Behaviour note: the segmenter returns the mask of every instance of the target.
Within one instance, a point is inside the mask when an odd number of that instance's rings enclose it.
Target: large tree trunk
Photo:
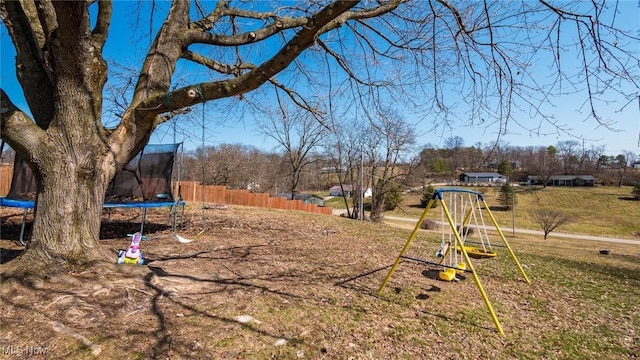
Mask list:
[[[32,240],[18,264],[24,268],[29,268],[37,273],[39,268],[41,276],[56,271],[74,271],[76,267],[82,267],[106,259],[106,255],[99,245],[99,237],[102,209],[106,187],[115,174],[117,166],[113,158],[114,150],[109,150],[88,124],[101,122],[95,111],[92,96],[84,88],[73,83],[80,79],[60,79],[58,108],[44,141],[32,149],[31,165],[38,182],[38,193],[33,225]]]
[[[32,239],[21,261],[27,262],[36,269],[51,269],[56,267],[61,270],[74,271],[77,266],[83,267],[96,261],[105,260],[106,256],[99,244],[99,238],[104,190],[101,180],[97,179],[97,173],[85,171],[84,166],[73,163],[58,162],[53,163],[44,171],[48,176],[43,177],[34,218]],[[55,265],[66,265],[59,268]]]
[[[384,202],[386,194],[383,188],[377,186],[374,189],[371,200],[371,205],[370,218],[371,222],[382,222],[384,218]]]
[[[28,160],[38,181],[38,193],[33,225],[32,240],[18,263],[18,268],[45,275],[62,270],[70,271],[106,258],[105,254],[98,243],[102,208],[106,186],[123,160],[114,158],[130,153],[131,147],[110,148],[106,139],[106,133],[102,127],[102,89],[106,79],[106,66],[96,46],[102,46],[104,39],[96,39],[97,32],[92,33],[90,21],[85,4],[78,2],[54,2],[51,7],[47,7],[46,45],[47,53],[45,60],[51,74],[49,78],[52,88],[51,100],[43,106],[49,106],[52,112],[49,117],[35,122],[43,129],[31,129],[29,136],[39,139],[30,144]],[[38,83],[24,74],[25,92],[39,91],[32,87]],[[37,108],[41,104],[31,104]],[[56,21],[51,20],[55,13]]]

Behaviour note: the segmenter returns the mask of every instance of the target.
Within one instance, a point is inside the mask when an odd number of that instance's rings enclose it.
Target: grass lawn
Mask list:
[[[11,264],[22,248],[15,243],[20,231],[20,211],[0,208],[4,220],[0,243],[0,308],[0,348],[15,352],[26,349],[46,350],[46,359],[148,359],[153,358],[200,359],[632,359],[640,357],[640,246],[568,239],[543,240],[537,236],[507,236],[531,283],[526,283],[504,248],[496,248],[497,258],[471,261],[505,334],[499,335],[471,275],[462,274],[460,281],[448,282],[437,280],[438,267],[412,261],[402,261],[383,290],[377,291],[412,229],[302,212],[231,206],[225,209],[206,209],[204,230],[199,206],[188,206],[180,236],[194,240],[186,244],[173,240],[165,212],[151,210],[147,215],[149,240],[141,244],[149,266],[104,264],[78,271],[60,273],[39,280],[11,277]],[[124,212],[103,225],[101,243],[114,256],[131,241],[124,235],[133,227],[131,213]],[[440,244],[440,233],[421,229],[406,255],[430,261],[438,261],[434,255]],[[591,203],[576,202],[576,208],[587,208]],[[604,233],[614,233],[612,221]],[[609,255],[599,254],[603,247],[611,251]]]
[[[541,230],[541,226],[536,223],[530,214],[539,209],[549,209],[561,211],[571,216],[572,220],[556,229],[557,232],[627,238],[634,238],[634,234],[640,233],[640,201],[631,200],[631,187],[549,187],[533,191],[527,191],[523,188],[517,190],[515,212],[503,208],[496,199],[499,193],[499,187],[481,187],[479,188],[467,188],[483,193],[485,198],[498,222],[503,230],[510,229],[513,225],[512,217],[515,218],[515,227],[524,229]],[[418,218],[424,210],[416,206],[420,203],[420,194],[414,193],[404,195],[403,205],[395,210],[385,213],[391,216]],[[429,212],[429,218],[440,219],[440,209],[436,208]]]

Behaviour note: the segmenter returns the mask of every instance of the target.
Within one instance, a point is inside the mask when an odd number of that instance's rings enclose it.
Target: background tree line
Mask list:
[[[358,181],[358,173],[361,160],[365,171],[365,188],[370,186],[378,176],[393,169],[395,174],[384,177],[384,182],[390,182],[404,190],[432,182],[449,182],[463,172],[497,172],[509,177],[510,182],[524,182],[529,175],[545,177],[557,175],[593,175],[599,184],[610,186],[633,186],[640,182],[639,155],[629,151],[613,156],[604,154],[605,146],[593,146],[586,148],[576,141],[564,141],[548,146],[511,146],[507,144],[477,144],[465,146],[462,137],[447,138],[444,142],[444,147],[435,147],[429,144],[417,151],[413,145],[404,148],[390,143],[385,147],[384,156],[374,146],[387,138],[412,144],[416,142],[414,133],[405,123],[404,133],[398,136],[398,127],[392,126],[375,136],[370,133],[367,148],[359,146],[357,137],[364,134],[333,133],[309,148],[306,154],[293,156],[301,146],[281,145],[272,150],[263,150],[251,145],[225,143],[188,150],[182,154],[181,169],[181,180],[201,182],[207,185],[222,185],[232,189],[247,189],[251,191],[277,194],[328,190],[332,186],[343,184],[355,185]],[[2,162],[9,163],[13,162],[14,152],[10,148],[3,151]],[[296,165],[302,157],[305,166]],[[292,189],[294,173],[298,178]],[[395,155],[391,154],[394,148],[399,150]]]
[[[496,172],[509,176],[510,182],[524,182],[529,175],[547,177],[558,175],[593,175],[599,184],[610,186],[633,186],[640,181],[640,169],[636,169],[638,158],[636,154],[630,151],[614,156],[604,154],[604,146],[593,146],[586,148],[576,141],[564,141],[548,146],[512,146],[505,144],[497,144],[465,146],[461,137],[446,139],[443,147],[425,146],[419,150],[409,148],[402,150],[397,161],[387,162],[387,156],[381,157],[370,148],[362,152],[366,186],[370,188],[372,174],[383,175],[385,170],[396,169],[392,182],[406,190],[430,182],[449,182],[463,172]],[[290,193],[291,157],[287,154],[292,151],[280,148],[269,151],[261,150],[249,145],[233,144],[220,144],[185,152],[183,167],[183,180],[203,182],[208,185],[224,185],[230,188],[273,193],[284,192]],[[325,141],[315,146],[309,154],[295,190],[299,192],[322,191],[339,184],[357,184],[361,153],[360,148],[350,141],[348,135],[342,133],[338,136],[328,136]],[[407,139],[414,139],[413,135],[405,134]],[[380,143],[380,137],[373,143]]]

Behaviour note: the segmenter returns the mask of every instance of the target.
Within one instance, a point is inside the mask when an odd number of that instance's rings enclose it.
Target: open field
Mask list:
[[[513,224],[512,217],[515,217],[515,227],[524,229],[541,230],[540,226],[535,222],[531,215],[535,211],[539,209],[546,209],[559,210],[571,216],[572,220],[568,223],[559,227],[555,231],[568,233],[636,239],[640,239],[640,201],[632,200],[631,187],[549,187],[533,191],[527,191],[523,188],[517,189],[515,213],[502,207],[496,199],[499,193],[499,187],[484,187],[474,188],[469,189],[478,191],[484,194],[485,199],[501,227],[505,230],[512,228]],[[392,216],[419,218],[424,209],[418,207],[421,195],[417,193],[403,195],[404,199],[403,205],[397,209],[385,214]],[[439,207],[430,211],[428,218],[439,219],[441,215]]]
[[[506,334],[498,334],[471,276],[453,283],[435,280],[436,267],[409,261],[402,262],[381,293],[377,290],[410,233],[407,229],[328,216],[233,206],[225,210],[206,210],[206,227],[202,229],[202,210],[188,207],[182,236],[194,240],[186,245],[173,240],[163,212],[148,213],[148,239],[141,246],[151,263],[146,266],[103,264],[83,271],[60,274],[47,279],[14,279],[6,272],[21,248],[14,243],[19,231],[19,216],[10,216],[12,209],[2,210],[0,305],[4,311],[0,321],[0,344],[2,351],[38,350],[50,359],[141,359],[160,358],[183,359],[559,359],[631,359],[640,357],[640,250],[639,246],[568,240],[549,240],[520,236],[508,238],[532,283],[526,284],[503,248],[497,248],[498,258],[472,261]],[[102,227],[103,244],[114,255],[129,244],[125,234],[137,228],[135,212],[123,210]],[[439,233],[421,230],[407,255],[433,261],[440,242]],[[611,251],[608,256],[598,253],[604,246]]]

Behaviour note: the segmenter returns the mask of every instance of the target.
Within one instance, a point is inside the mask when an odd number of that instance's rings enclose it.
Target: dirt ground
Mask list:
[[[375,224],[364,224],[337,217],[239,207],[210,207],[206,210],[188,209],[177,234],[189,243],[176,241],[167,211],[155,210],[148,213],[142,250],[148,265],[115,265],[118,250],[129,246],[128,234],[139,230],[140,213],[135,210],[114,210],[101,229],[102,244],[113,254],[114,265],[29,283],[14,279],[1,284],[0,347],[5,358],[31,355],[51,359],[82,359],[94,357],[104,359],[280,359],[511,358],[523,353],[532,358],[568,358],[561,348],[536,343],[544,332],[575,326],[562,321],[540,322],[534,310],[535,299],[544,299],[554,310],[553,317],[569,317],[571,311],[550,287],[539,283],[525,284],[515,271],[488,277],[486,285],[507,336],[498,335],[473,282],[469,279],[454,283],[439,282],[428,266],[409,265],[400,267],[382,293],[376,292],[405,239],[406,230]],[[19,255],[20,212],[3,208],[0,250],[3,264]],[[616,346],[629,346],[631,352],[639,337],[633,332],[629,340],[615,339]],[[478,263],[480,271],[488,266]]]

